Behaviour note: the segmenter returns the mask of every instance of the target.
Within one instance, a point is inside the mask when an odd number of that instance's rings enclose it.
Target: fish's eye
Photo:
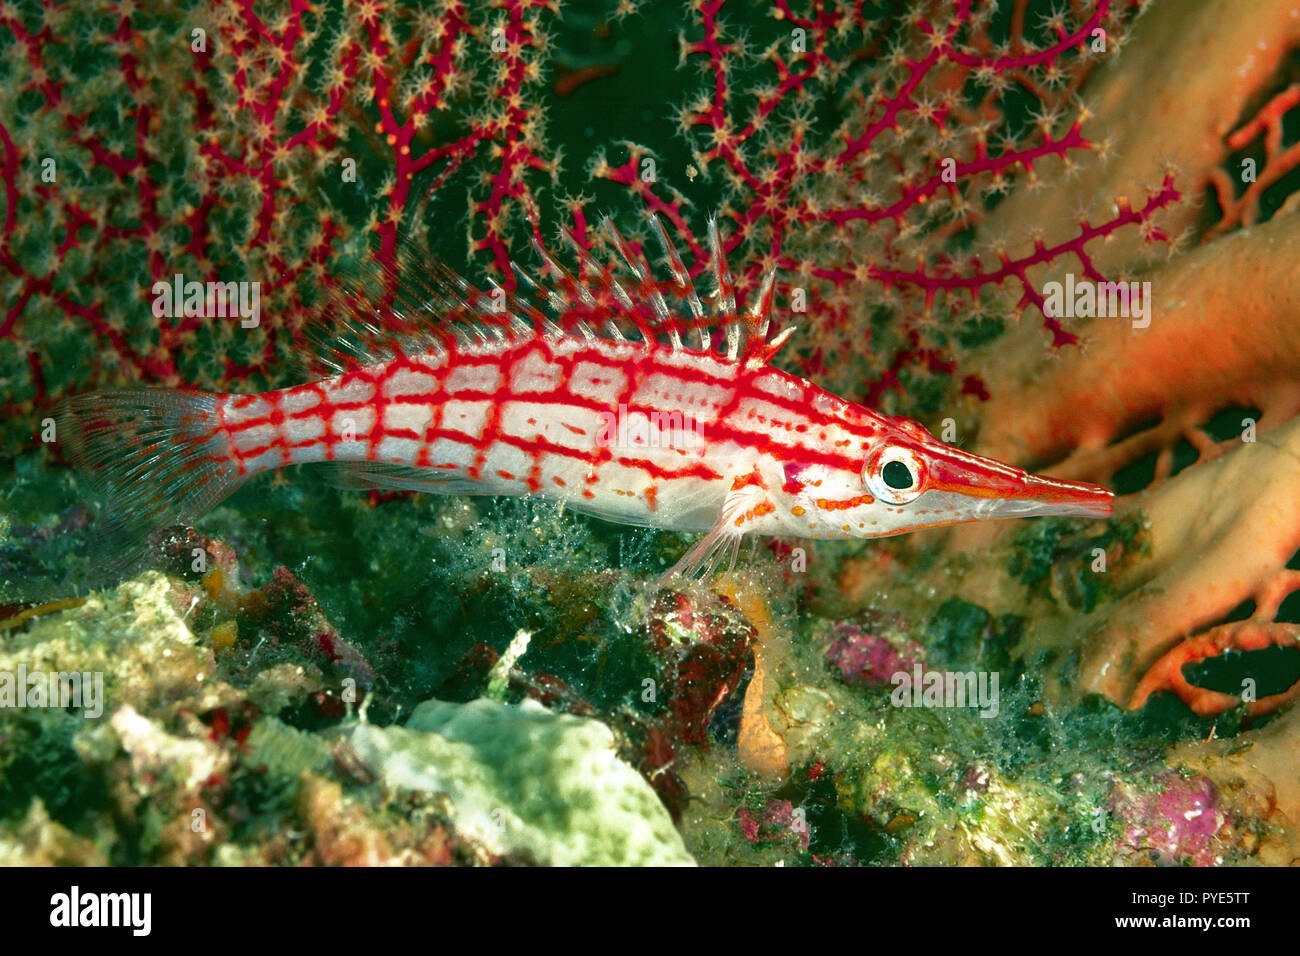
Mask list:
[[[883,480],[890,488],[901,491],[905,491],[911,489],[915,483],[914,477],[909,469],[901,460],[890,460],[884,466],[881,472]]]
[[[864,480],[870,493],[879,500],[894,504],[905,504],[915,499],[924,489],[925,472],[923,462],[911,449],[901,445],[887,446],[870,459],[864,471]]]

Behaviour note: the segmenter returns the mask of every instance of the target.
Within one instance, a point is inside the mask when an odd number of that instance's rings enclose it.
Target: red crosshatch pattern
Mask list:
[[[351,371],[330,380],[252,396],[228,396],[218,405],[219,431],[226,434],[241,477],[285,465],[322,461],[376,462],[430,469],[429,486],[460,479],[453,490],[467,491],[464,480],[480,483],[482,492],[497,494],[543,493],[565,499],[575,509],[635,523],[653,523],[661,500],[714,498],[712,513],[684,531],[712,527],[727,492],[740,482],[763,487],[756,465],[759,454],[774,463],[818,464],[858,472],[875,427],[846,413],[853,407],[786,373],[701,351],[576,337],[550,341],[541,337],[488,349],[451,346],[444,355],[429,352]],[[602,443],[602,415],[620,416],[684,423],[681,432],[644,434],[634,447],[618,447],[617,423]]]
[[[874,537],[978,518],[1047,514],[1108,515],[1112,494],[1095,486],[1044,478],[947,446],[915,422],[881,416],[767,364],[791,330],[768,337],[774,278],[768,275],[748,313],[739,312],[716,224],[708,230],[716,316],[705,318],[700,300],[656,219],[676,288],[692,318],[684,319],[668,304],[642,255],[610,226],[615,248],[636,277],[636,297],[574,243],[585,278],[575,279],[540,249],[555,284],[545,288],[521,273],[555,318],[531,305],[526,293],[488,296],[411,250],[339,285],[333,313],[341,327],[315,365],[335,373],[312,383],[252,396],[130,390],[83,397],[64,410],[71,457],[104,478],[127,525],[158,527],[170,518],[194,519],[254,474],[287,465],[331,462],[351,487],[507,495],[540,494],[610,521],[708,533],[684,555],[676,570],[708,568],[748,532],[815,538]],[[886,465],[906,472],[908,487],[886,484]]]

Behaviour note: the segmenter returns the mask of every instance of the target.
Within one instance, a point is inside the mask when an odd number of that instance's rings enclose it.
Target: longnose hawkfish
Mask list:
[[[195,521],[251,476],[287,465],[328,461],[349,487],[458,494],[539,495],[613,522],[703,534],[669,573],[706,574],[749,533],[810,538],[872,538],[958,522],[1039,515],[1104,517],[1112,513],[1112,493],[1098,486],[1038,476],[943,443],[914,421],[884,415],[842,399],[769,363],[794,328],[769,335],[775,274],[762,276],[749,310],[741,314],[715,222],[699,255],[715,286],[711,318],[658,217],[650,217],[670,280],[658,282],[640,245],[629,242],[606,220],[610,243],[631,274],[600,267],[584,244],[564,230],[576,254],[576,275],[534,240],[542,265],[537,278],[515,264],[516,288],[483,291],[404,244],[401,254],[338,284],[334,322],[341,329],[312,365],[317,381],[259,394],[218,394],[160,389],[113,390],[74,397],[63,405],[58,432],[73,461],[96,478],[111,503],[111,520],[136,532]]]

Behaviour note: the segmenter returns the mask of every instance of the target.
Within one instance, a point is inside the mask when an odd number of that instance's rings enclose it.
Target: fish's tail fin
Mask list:
[[[191,524],[239,487],[244,479],[216,410],[224,396],[209,393],[147,388],[128,388],[92,392],[65,399],[54,410],[56,444],[66,459],[89,479],[106,504],[98,529],[96,551],[114,570],[123,571],[141,554],[149,535],[171,524]]]

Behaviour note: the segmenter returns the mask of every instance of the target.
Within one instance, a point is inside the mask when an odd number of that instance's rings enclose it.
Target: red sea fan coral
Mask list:
[[[745,32],[727,29],[723,2],[692,3],[695,25],[680,38],[682,62],[699,66],[708,82],[679,108],[676,122],[694,150],[687,174],[722,181],[721,217],[730,225],[727,251],[742,250],[749,261],[741,289],[754,287],[769,268],[781,269],[787,306],[796,320],[808,313],[801,369],[873,404],[916,377],[953,375],[962,347],[1044,301],[1028,273],[1042,264],[1077,258],[1095,278],[1090,249],[1130,230],[1152,245],[1170,240],[1155,219],[1181,196],[1167,175],[1140,202],[1113,195],[1109,211],[1073,215],[1071,234],[1048,243],[1036,232],[1031,248],[1013,253],[1005,236],[974,237],[1000,199],[1021,182],[1037,190],[1042,167],[1056,165],[1071,173],[1089,152],[1106,153],[1110,144],[1085,137],[1076,90],[1095,65],[1120,49],[1123,24],[1139,5],[1101,2],[1054,12],[1029,29],[1026,2],[1007,6],[994,29],[997,4],[917,4],[899,19],[867,20],[860,5],[818,4],[803,12],[777,1],[770,11],[780,30],[761,48]],[[625,185],[676,226],[701,266],[707,258],[693,236],[682,192],[656,184],[653,148],[628,143],[629,160],[616,166],[598,157],[593,174]],[[1043,315],[1054,349],[1076,341],[1054,316]],[[978,376],[963,378],[964,392],[986,395]],[[912,394],[901,401],[910,409],[925,404]]]
[[[163,9],[144,3],[0,5],[6,109],[0,111],[4,212],[0,254],[8,303],[0,337],[5,411],[24,414],[68,391],[123,381],[231,389],[284,383],[319,290],[342,261],[361,253],[373,234],[390,253],[399,230],[424,230],[423,203],[445,193],[461,206],[449,213],[467,226],[468,250],[510,283],[511,241],[568,219],[585,243],[590,204],[582,195],[544,193],[538,186],[558,177],[567,143],[548,142],[545,85],[557,21],[555,4],[507,0],[493,4],[274,4],[236,2]],[[762,31],[732,29],[722,2],[693,3],[681,34],[679,75],[703,69],[705,87],[684,96],[675,118],[692,156],[685,168],[655,168],[668,143],[621,144],[622,161],[598,153],[590,165],[595,178],[624,186],[671,223],[696,275],[707,267],[700,212],[719,212],[728,253],[745,262],[738,292],[747,293],[766,269],[780,268],[785,305],[808,326],[799,364],[852,395],[915,407],[953,374],[966,345],[1041,300],[1026,272],[1135,229],[1150,243],[1168,238],[1154,218],[1179,197],[1169,180],[1104,216],[1083,217],[1076,234],[1014,254],[997,236],[972,242],[974,230],[1020,180],[1034,186],[1045,164],[1074,164],[1106,143],[1084,137],[1076,89],[1093,67],[1116,53],[1136,5],[1105,0],[1040,17],[1025,4],[922,3],[903,15],[874,15],[856,3],[792,5],[780,0]],[[261,316],[255,328],[242,328],[226,316],[154,315],[155,282],[196,281],[259,282]],[[1050,315],[1054,348],[1074,340]],[[986,393],[978,376],[964,377],[966,392]]]
[[[0,334],[3,409],[9,415],[29,413],[49,397],[117,381],[227,389],[262,387],[291,373],[307,309],[353,235],[354,252],[373,230],[390,249],[415,189],[431,194],[453,175],[473,176],[470,244],[504,262],[503,223],[531,201],[527,177],[554,171],[556,159],[542,156],[542,109],[536,98],[548,41],[539,18],[553,15],[553,3],[390,5],[379,3],[337,4],[293,0],[282,4],[7,3],[0,5],[3,91],[0,107],[0,167],[4,172],[0,266],[6,307]],[[180,274],[188,281],[258,282],[262,315],[252,328],[224,316],[156,315],[154,285]]]

